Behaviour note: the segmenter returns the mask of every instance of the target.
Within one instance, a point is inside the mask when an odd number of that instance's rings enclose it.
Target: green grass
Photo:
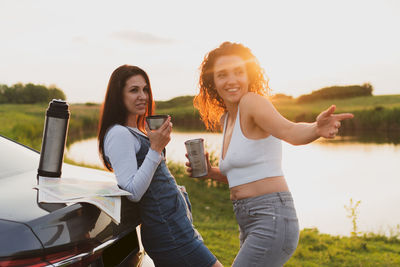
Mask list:
[[[0,134],[7,136],[21,143],[29,146],[37,150],[41,150],[41,144],[44,127],[45,115],[49,104],[0,104]],[[67,145],[75,141],[95,136],[97,132],[99,109],[99,105],[70,105],[70,111],[71,113],[68,132]]]
[[[400,239],[394,238],[371,234],[366,234],[362,236],[350,237],[341,237],[324,234],[319,233],[317,229],[303,229],[300,234],[300,238],[299,245],[294,255],[285,266],[291,267],[306,266],[357,266],[400,266]]]
[[[43,133],[44,119],[46,106],[42,104],[0,104],[0,133],[17,141],[38,150],[40,150],[42,134]]]

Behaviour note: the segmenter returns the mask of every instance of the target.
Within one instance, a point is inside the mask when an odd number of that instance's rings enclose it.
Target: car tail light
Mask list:
[[[86,266],[92,262],[95,261],[101,257],[101,253],[99,252],[97,253],[87,252],[87,250],[80,250],[76,247],[71,249],[64,251],[53,253],[48,254],[41,257],[27,257],[21,258],[15,257],[11,257],[4,259],[0,259],[0,266],[3,267],[38,267],[47,266],[53,264],[59,264],[61,263],[69,266],[70,267],[75,267]]]
[[[54,266],[84,267],[99,260],[104,261],[104,266],[114,266],[122,262],[127,260],[132,264],[128,266],[139,266],[137,264],[141,261],[144,254],[140,250],[136,231],[132,231],[121,238],[119,237],[115,237],[104,242],[101,243],[93,241],[82,244],[77,244],[66,247],[67,246],[61,246],[57,248],[48,249],[46,254],[38,256],[37,250],[33,257],[19,256],[4,258],[0,258],[0,267],[38,267],[56,265]]]
[[[28,258],[20,259],[14,258],[0,259],[0,266],[9,267],[18,267],[22,266],[29,267],[38,267],[45,266],[49,264],[48,262],[43,261],[43,258],[39,257],[34,257],[32,258]]]
[[[92,252],[82,252],[80,253],[79,253],[67,255],[60,253],[56,255],[54,254],[46,256],[47,261],[52,264],[67,265],[70,267],[82,267],[86,266],[95,261],[101,257],[101,253],[98,253],[92,254]]]

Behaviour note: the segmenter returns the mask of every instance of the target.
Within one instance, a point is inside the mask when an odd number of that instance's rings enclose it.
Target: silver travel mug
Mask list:
[[[65,101],[53,99],[49,104],[46,114],[42,143],[38,173],[40,176],[53,177],[60,177],[61,173],[67,134],[70,114],[68,105]]]
[[[208,174],[207,164],[204,151],[204,139],[200,138],[196,139],[193,139],[185,141],[185,144],[188,155],[189,161],[191,165],[192,171],[192,177],[200,177],[204,176]]]

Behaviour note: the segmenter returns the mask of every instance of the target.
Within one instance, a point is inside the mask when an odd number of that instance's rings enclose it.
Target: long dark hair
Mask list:
[[[100,117],[98,133],[98,148],[102,162],[108,170],[112,171],[112,168],[109,162],[105,159],[104,148],[104,138],[108,128],[115,124],[125,125],[128,113],[123,100],[123,89],[126,85],[126,81],[131,77],[137,75],[141,75],[145,80],[149,89],[148,93],[149,95],[149,99],[147,109],[145,115],[139,115],[137,119],[137,126],[139,130],[144,131],[145,119],[146,116],[153,115],[154,111],[154,104],[150,82],[149,78],[146,72],[137,66],[123,65],[113,71],[108,83],[106,95],[100,111]]]
[[[216,130],[219,128],[219,120],[222,114],[226,111],[226,107],[222,99],[218,94],[215,88],[214,81],[214,65],[217,59],[222,56],[233,55],[239,56],[245,61],[249,82],[249,91],[265,96],[269,94],[268,80],[265,76],[264,70],[260,65],[256,58],[249,48],[239,43],[223,42],[220,46],[206,54],[200,67],[199,92],[194,99],[194,107],[198,109],[202,120],[204,123],[207,129]]]

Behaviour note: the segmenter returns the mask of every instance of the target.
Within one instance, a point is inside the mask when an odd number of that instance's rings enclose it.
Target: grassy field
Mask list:
[[[41,141],[43,130],[45,109],[46,109],[44,105],[28,104],[21,105],[15,104],[0,104],[0,134],[4,135],[24,144],[36,149],[40,151]]]
[[[371,109],[375,109],[381,107],[388,109],[396,108],[400,108],[400,95],[378,95],[376,96],[367,96],[350,98],[344,99],[322,100],[321,101],[303,104],[298,104],[295,99],[282,99],[272,100],[277,109],[288,118],[290,119],[294,118],[300,114],[305,112],[318,113],[327,108],[334,103],[337,107],[336,112],[350,112],[366,110]]]
[[[368,96],[351,98],[345,99],[323,100],[311,103],[298,104],[295,99],[284,99],[272,100],[277,109],[287,118],[291,120],[294,120],[302,114],[307,113],[319,114],[323,110],[327,109],[330,105],[335,104],[337,108],[336,111],[337,113],[346,112],[350,112],[370,110],[381,109],[379,108],[389,109],[400,108],[400,95],[379,95],[375,96]]]
[[[44,126],[45,116],[48,104],[0,104],[0,134],[4,135],[33,148],[37,150],[41,150],[41,144]],[[96,135],[99,110],[99,105],[81,105],[70,105],[70,111],[71,113],[68,133],[67,144]]]

